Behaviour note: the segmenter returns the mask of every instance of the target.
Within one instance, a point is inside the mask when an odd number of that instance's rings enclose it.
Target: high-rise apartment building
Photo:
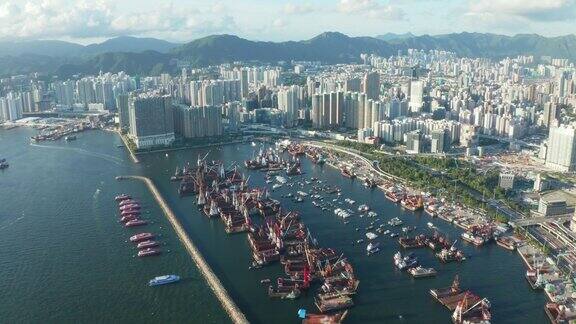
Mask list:
[[[166,146],[171,144],[175,140],[174,125],[174,120],[172,106],[172,101],[170,96],[153,93],[144,93],[146,94],[135,95],[129,99],[129,134],[138,149],[148,148],[156,146]]]
[[[576,129],[571,125],[562,125],[560,126],[555,126],[550,128],[546,157],[546,166],[559,171],[571,171],[575,170],[576,162]]]
[[[184,105],[176,105],[174,108],[174,118],[175,132],[187,139],[221,136],[223,132],[221,109],[220,107],[208,106],[198,107],[200,106],[192,107]]]
[[[365,74],[362,83],[362,92],[366,94],[367,99],[379,100],[380,90],[380,77],[378,72],[371,72]]]
[[[418,113],[422,111],[423,105],[423,97],[424,85],[423,81],[415,80],[416,81],[411,81],[410,86],[410,98],[409,105],[410,111],[414,113]]]

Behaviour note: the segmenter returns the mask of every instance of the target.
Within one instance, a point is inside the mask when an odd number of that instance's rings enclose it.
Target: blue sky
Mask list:
[[[533,33],[552,36],[576,33],[576,0],[309,0],[175,0],[171,1],[137,0],[0,0],[0,39],[58,39],[89,43],[120,35],[148,36],[183,42],[212,34],[228,33],[255,40],[268,40],[275,41],[308,39],[324,31],[337,31],[354,36],[374,36],[387,33],[437,34],[466,31],[473,32],[487,32],[504,34]]]

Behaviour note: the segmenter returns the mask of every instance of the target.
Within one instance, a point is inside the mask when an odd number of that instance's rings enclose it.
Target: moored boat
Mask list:
[[[144,257],[158,255],[162,252],[158,249],[151,248],[147,248],[139,251],[138,254],[139,257]]]
[[[147,232],[143,233],[141,233],[131,236],[130,239],[131,242],[139,242],[152,239],[154,238],[154,234]]]
[[[437,272],[434,268],[426,268],[419,266],[407,270],[414,278],[420,278],[436,276]]]
[[[138,219],[134,219],[125,223],[125,227],[131,227],[142,226],[147,224],[149,223],[145,220]]]
[[[137,244],[137,248],[140,249],[152,248],[153,247],[159,246],[159,242],[151,240],[148,240],[140,242]]]
[[[127,194],[121,194],[117,196],[116,195],[115,200],[118,202],[120,202],[124,200],[131,199],[131,196]]]

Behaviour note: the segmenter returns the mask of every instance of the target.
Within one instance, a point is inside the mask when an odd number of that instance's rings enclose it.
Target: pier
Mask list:
[[[203,276],[229,316],[234,323],[241,324],[249,323],[245,316],[230,296],[219,279],[214,273],[198,249],[189,237],[178,219],[170,208],[157,188],[151,179],[141,176],[118,176],[116,180],[138,180],[145,183],[162,209],[164,213],[192,258],[196,265],[200,270]]]

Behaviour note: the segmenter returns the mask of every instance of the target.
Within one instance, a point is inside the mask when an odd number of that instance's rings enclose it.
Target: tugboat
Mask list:
[[[149,281],[149,286],[154,286],[163,285],[171,283],[178,282],[181,278],[177,275],[162,275],[164,276],[160,276],[156,277]]]

